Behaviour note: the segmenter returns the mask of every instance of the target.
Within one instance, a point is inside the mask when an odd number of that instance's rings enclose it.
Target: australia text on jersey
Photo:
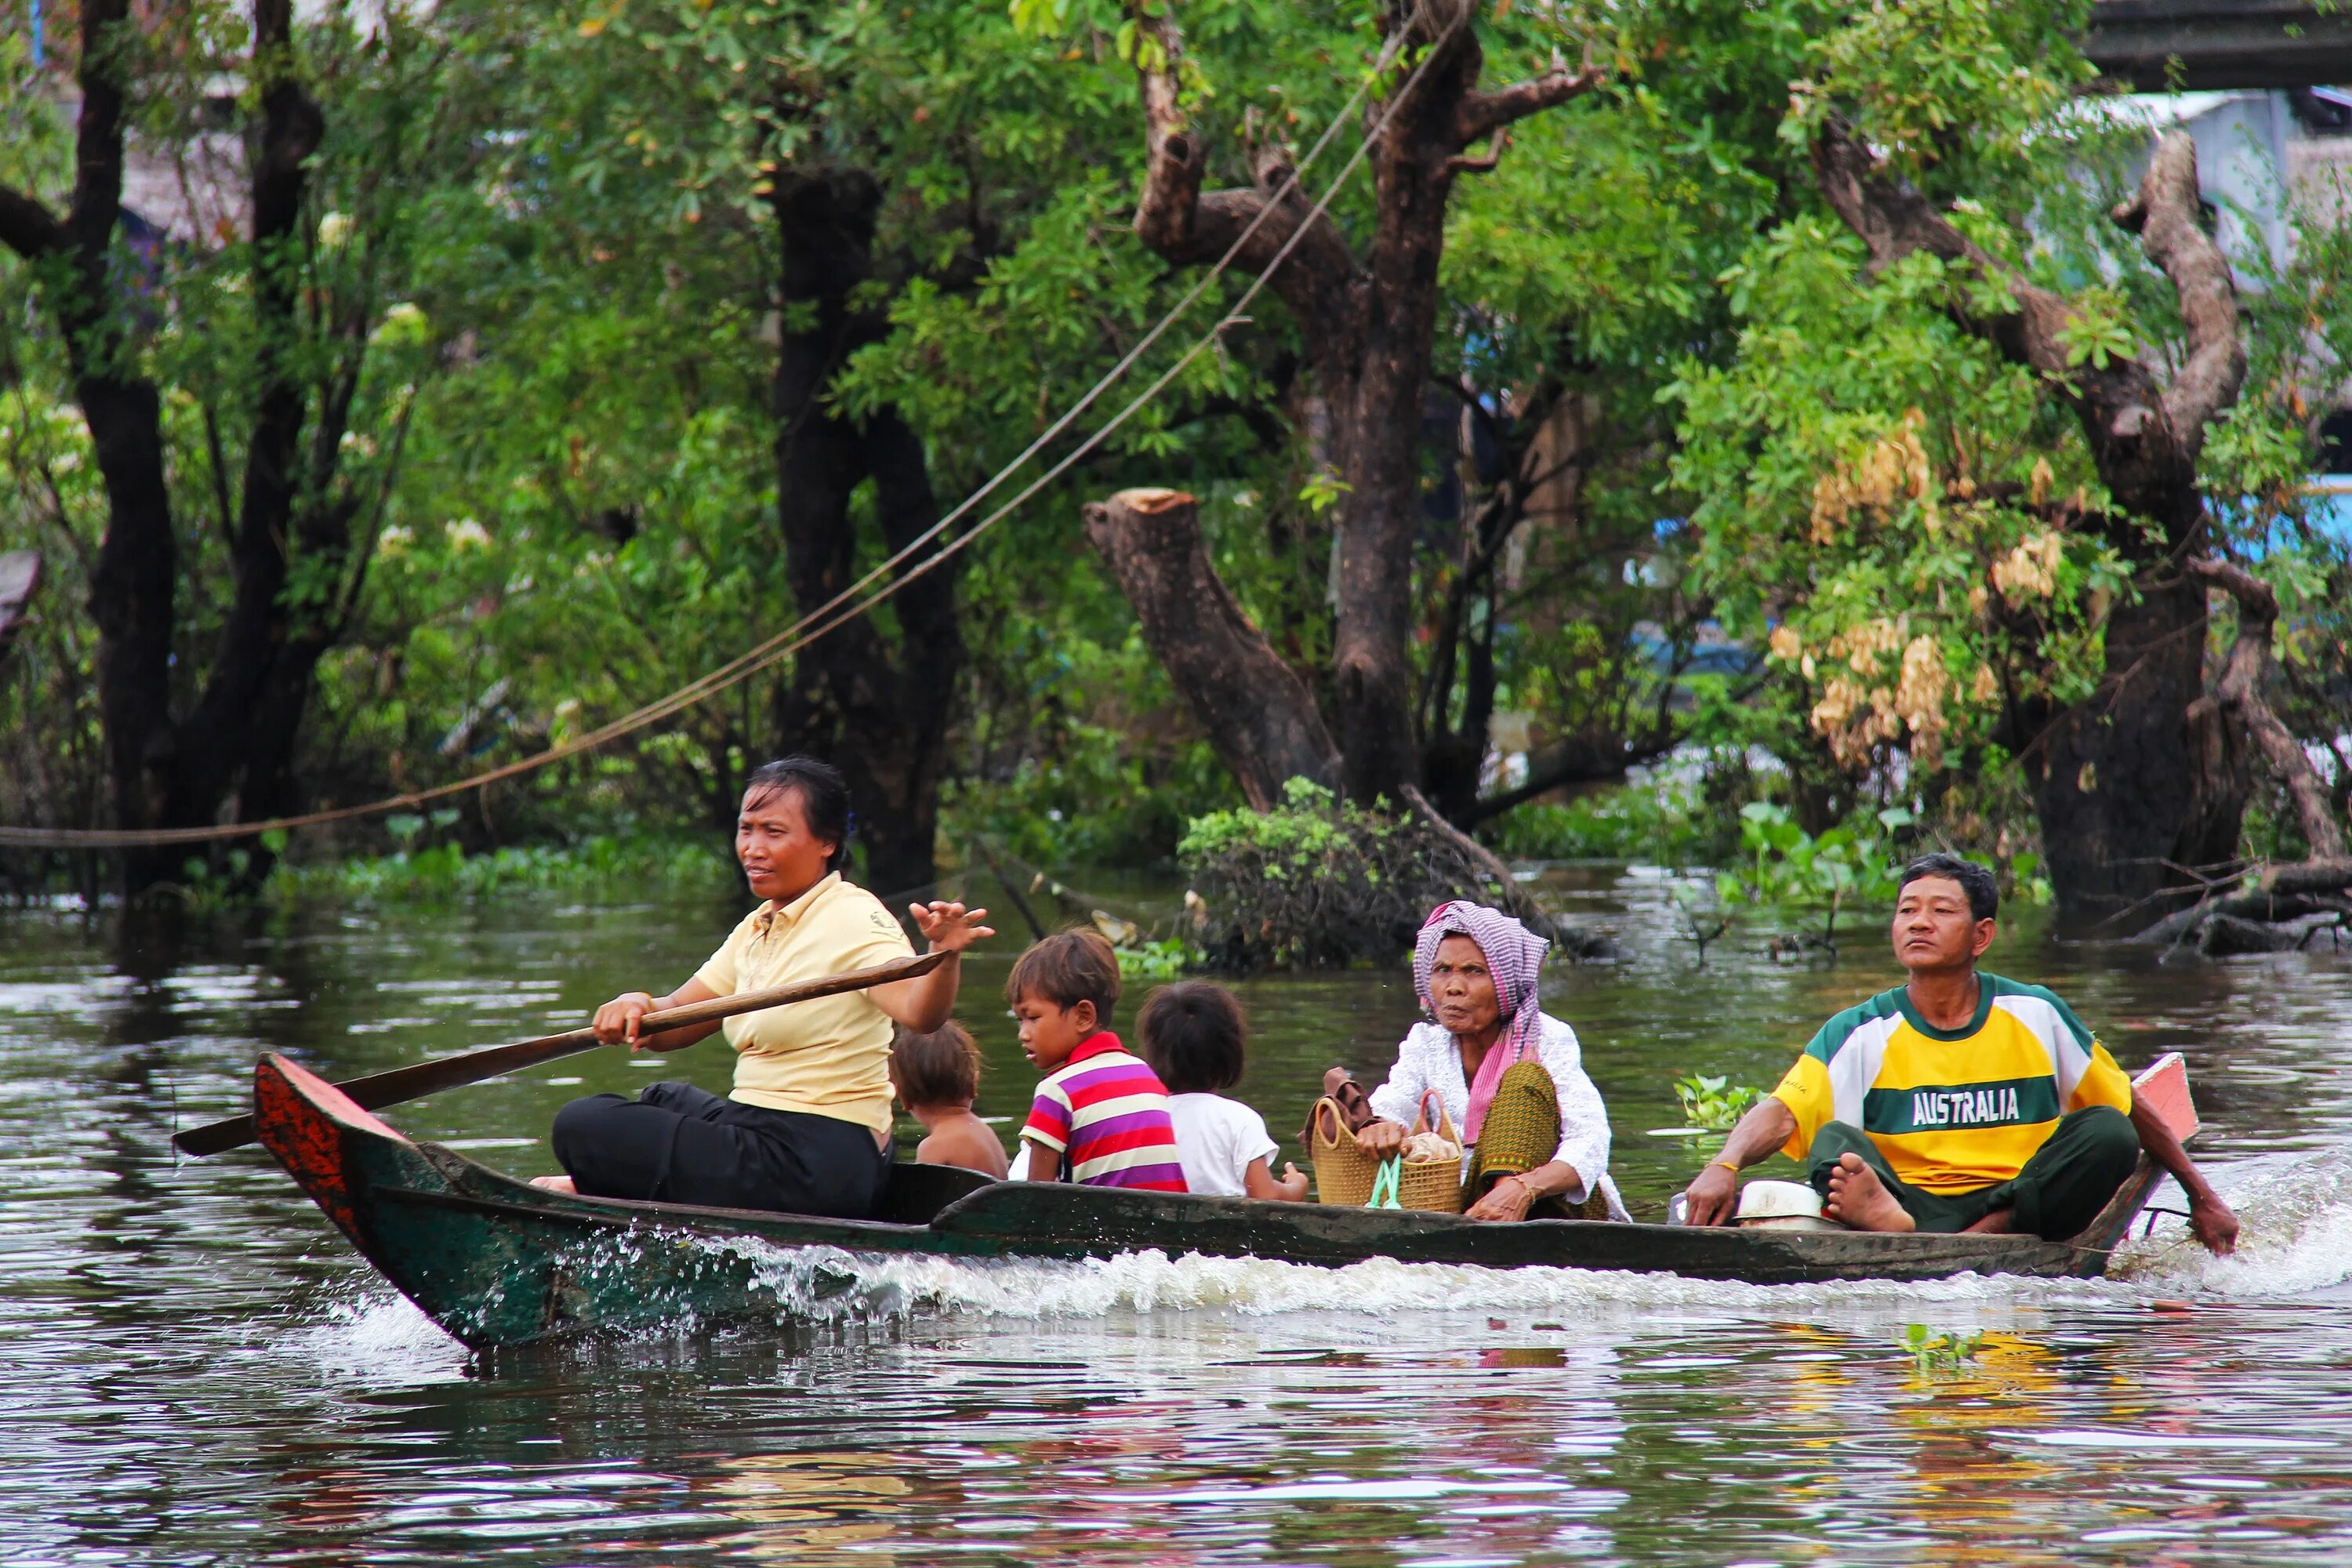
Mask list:
[[[2022,1116],[2017,1090],[2013,1086],[1994,1089],[1952,1091],[1913,1091],[1911,1119],[1913,1126],[1978,1125],[2021,1121]]]

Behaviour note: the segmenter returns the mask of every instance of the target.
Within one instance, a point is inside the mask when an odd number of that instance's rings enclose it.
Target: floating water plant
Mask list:
[[[1913,1358],[1917,1373],[1924,1376],[1952,1374],[1976,1357],[1985,1340],[1983,1333],[1966,1335],[1931,1331],[1927,1325],[1914,1322],[1906,1326],[1900,1344]]]
[[[1761,1098],[1761,1091],[1750,1086],[1729,1086],[1727,1076],[1706,1077],[1693,1074],[1675,1079],[1674,1088],[1682,1106],[1689,1131],[1729,1131],[1742,1115]]]

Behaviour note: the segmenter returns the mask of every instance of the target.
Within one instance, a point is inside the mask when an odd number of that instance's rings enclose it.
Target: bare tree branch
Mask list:
[[[1195,498],[1181,491],[1139,488],[1084,507],[1085,535],[1137,613],[1144,637],[1255,810],[1270,811],[1281,804],[1287,780],[1301,775],[1328,787],[1338,780],[1339,754],[1306,684],[1281,658],[1232,595],[1211,561],[1201,535]]]
[[[1542,76],[1489,92],[1476,92],[1466,95],[1457,108],[1454,131],[1458,144],[1466,147],[1516,121],[1569,101],[1607,80],[1607,71],[1587,63],[1574,71],[1559,63]]]
[[[1490,173],[1498,165],[1501,157],[1509,145],[1509,132],[1506,129],[1495,133],[1488,153],[1482,156],[1458,154],[1449,157],[1444,165],[1445,172],[1452,175]]]
[[[1574,962],[1614,962],[1619,952],[1607,932],[1569,922],[1543,910],[1497,855],[1440,814],[1417,786],[1406,784],[1399,790],[1406,808],[1400,816],[1418,817],[1428,829],[1460,853],[1474,870],[1489,881],[1493,903],[1554,944],[1556,951]]]
[[[1468,815],[1473,827],[1566,784],[1612,781],[1622,778],[1630,768],[1649,763],[1666,754],[1679,740],[1669,725],[1636,741],[1612,737],[1609,747],[1595,745],[1586,737],[1570,737],[1551,747],[1551,755],[1533,767],[1523,783],[1477,800]]]
[[[2190,549],[2202,531],[2203,509],[2195,490],[2195,468],[2206,422],[2234,398],[2244,372],[2227,267],[2198,227],[2193,143],[2184,135],[2169,136],[2158,149],[2138,202],[2116,215],[2123,221],[2145,220],[2144,247],[2173,281],[2191,327],[2192,359],[2169,394],[2137,357],[2110,357],[2106,365],[2070,362],[2067,339],[2077,311],[2066,298],[2035,285],[1971,242],[1915,190],[1888,173],[1847,124],[1832,117],[1813,144],[1817,183],[1832,207],[1869,248],[1874,273],[1922,251],[1961,267],[2006,298],[2008,309],[1988,308],[1987,290],[1953,300],[1947,311],[1965,329],[1985,339],[2010,360],[2042,374],[2075,412],[2103,479],[2125,512],[2158,519],[2174,549]]]
[[[1241,241],[1234,265],[1254,271],[1272,264],[1304,222],[1307,231],[1269,282],[1291,308],[1309,342],[1341,326],[1358,265],[1343,234],[1328,215],[1316,215],[1291,178],[1288,155],[1273,143],[1259,150],[1255,167],[1255,187],[1202,194],[1209,152],[1192,131],[1180,94],[1182,40],[1171,13],[1164,7],[1159,16],[1140,19],[1142,34],[1157,46],[1158,65],[1139,70],[1147,140],[1146,180],[1133,225],[1139,237],[1163,258],[1179,265],[1215,262]],[[1250,233],[1250,226],[1264,214],[1266,219]]]
[[[2239,316],[2229,262],[2202,226],[2194,142],[2187,132],[2175,130],[2160,137],[2137,198],[2116,208],[2115,220],[2140,236],[2143,250],[2173,284],[2188,331],[2190,353],[2164,393],[2166,411],[2176,436],[2193,460],[2202,443],[2206,424],[2235,399],[2246,372],[2247,355],[2238,332]]]
[[[2290,796],[2312,857],[2328,860],[2344,858],[2347,847],[2326,786],[2303,747],[2262,695],[2272,665],[2273,630],[2279,609],[2271,585],[2232,563],[2207,556],[2187,562],[2187,571],[2199,579],[2231,594],[2239,607],[2238,631],[2214,696],[2225,712],[2236,721]]]
[[[1847,123],[1832,116],[1815,142],[1813,155],[1818,184],[1831,205],[1867,247],[1874,275],[1919,252],[1964,267],[2005,289],[2015,308],[2006,311],[1985,312],[1960,307],[1952,311],[1962,326],[1991,342],[2006,357],[2061,380],[2071,373],[2060,331],[2074,314],[2064,299],[2024,281],[1989,253],[1971,243],[1917,192],[1888,174]]]
[[[13,188],[0,185],[0,243],[29,261],[64,253],[70,247],[71,238],[66,227],[37,197]]]

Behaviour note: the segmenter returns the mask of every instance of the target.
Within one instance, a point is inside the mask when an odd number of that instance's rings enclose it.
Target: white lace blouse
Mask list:
[[[1579,1183],[1559,1194],[1570,1205],[1585,1202],[1596,1182],[1613,1219],[1630,1219],[1607,1173],[1612,1131],[1601,1097],[1580,1066],[1580,1050],[1574,1031],[1562,1021],[1544,1014],[1536,1056],[1553,1079],[1559,1100],[1562,1135],[1555,1158],[1575,1170]],[[1454,1036],[1433,1022],[1416,1024],[1401,1043],[1398,1057],[1384,1083],[1370,1092],[1370,1106],[1381,1118],[1411,1127],[1425,1090],[1436,1090],[1458,1130],[1467,1118],[1468,1090]],[[1467,1174],[1469,1155],[1465,1150],[1464,1174]]]

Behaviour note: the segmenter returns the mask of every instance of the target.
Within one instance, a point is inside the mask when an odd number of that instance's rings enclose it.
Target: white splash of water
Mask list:
[[[1926,1282],[1862,1281],[1772,1287],[1647,1273],[1553,1268],[1492,1268],[1374,1258],[1342,1268],[1149,1250],[1080,1261],[955,1259],[924,1255],[856,1253],[827,1247],[781,1248],[750,1239],[681,1241],[749,1266],[780,1322],[851,1326],[961,1318],[1031,1322],[1181,1314],[1334,1314],[1365,1322],[1470,1311],[1578,1321],[1740,1317],[1854,1321],[1906,1319],[1929,1308],[1974,1321],[2055,1308],[2136,1307],[2165,1298],[2278,1299],[2352,1280],[2352,1148],[2248,1161],[2216,1176],[2243,1225],[2239,1253],[2226,1260],[2205,1255],[2178,1219],[2160,1220],[2151,1237],[2126,1245],[2106,1280],[2057,1280],[1968,1275]],[[413,1383],[462,1375],[465,1352],[406,1300],[373,1285],[313,1316],[280,1345],[339,1379]],[[664,1336],[697,1327],[682,1318],[659,1331]]]
[[[1932,1305],[1981,1308],[2134,1304],[2180,1294],[2244,1299],[2293,1296],[2352,1279],[2352,1150],[2331,1150],[2307,1157],[2246,1162],[2220,1183],[2242,1221],[2240,1251],[2229,1259],[2209,1257],[2177,1220],[2161,1221],[2150,1239],[2126,1245],[2106,1281],[1960,1276],[1936,1281],[1763,1286],[1668,1275],[1555,1268],[1494,1268],[1373,1259],[1340,1268],[1150,1250],[1076,1262],[952,1259],[918,1255],[854,1254],[832,1248],[780,1249],[749,1242],[714,1243],[748,1258],[787,1317],[831,1321],[961,1314],[1020,1321],[1220,1310],[1249,1315],[1319,1311],[1377,1317],[1464,1310],[1549,1314],[1883,1315]]]
[[[1491,1268],[1377,1258],[1341,1268],[1146,1250],[1085,1261],[970,1260],[912,1255],[853,1254],[830,1248],[771,1249],[757,1244],[727,1244],[750,1259],[785,1318],[819,1321],[968,1315],[1014,1321],[1101,1318],[1115,1313],[1230,1312],[1248,1316],[1320,1311],[1378,1318],[1469,1310],[1583,1317],[1673,1312],[1870,1315],[1931,1303],[1997,1305],[2100,1288],[2079,1281],[2030,1281],[1965,1275],[1923,1283],[1872,1281],[1769,1287],[1659,1274],[1554,1268]]]
[[[302,1324],[270,1340],[269,1354],[309,1363],[335,1381],[409,1384],[458,1379],[464,1375],[466,1351],[405,1297],[373,1280],[349,1299],[333,1300]]]
[[[2184,1221],[2161,1218],[2149,1238],[2130,1244],[2117,1253],[2111,1274],[2136,1286],[2239,1299],[2288,1298],[2352,1280],[2352,1149],[2336,1147],[2301,1156],[2271,1156],[2248,1162],[2215,1178],[2216,1186],[2239,1216],[2242,1226],[2237,1251],[2229,1258],[2212,1258],[2189,1236]],[[2179,1194],[2168,1188],[2158,1202],[2179,1204]]]

